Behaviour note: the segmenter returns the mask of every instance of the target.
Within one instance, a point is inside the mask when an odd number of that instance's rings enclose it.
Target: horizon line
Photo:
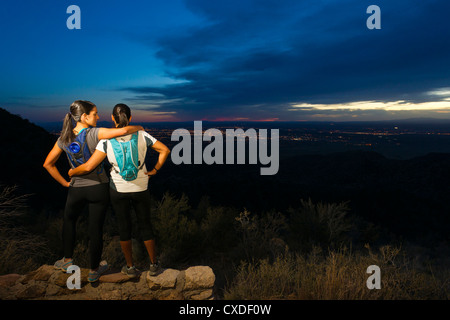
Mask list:
[[[200,120],[184,120],[162,121],[141,121],[137,120],[132,123],[180,123],[195,122],[197,121],[214,123],[233,122],[247,122],[270,123],[306,123],[310,122],[333,123],[346,123],[350,122],[354,123],[359,122],[385,122],[418,121],[433,121],[450,122],[450,118],[403,118],[401,119],[390,119],[368,120]],[[26,119],[37,124],[42,123],[62,123],[62,121],[33,121]],[[102,123],[106,122],[109,123],[113,122],[110,120],[100,120],[97,122]]]

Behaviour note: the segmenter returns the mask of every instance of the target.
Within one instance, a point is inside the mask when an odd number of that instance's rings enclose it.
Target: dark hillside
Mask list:
[[[19,194],[34,194],[30,198],[31,204],[35,209],[45,206],[59,205],[65,201],[66,190],[54,181],[42,166],[48,153],[51,149],[56,141],[57,137],[49,133],[44,129],[20,117],[0,108],[0,127],[1,139],[0,146],[2,154],[0,158],[0,166],[2,169],[0,175],[0,184],[10,186],[17,185]],[[66,157],[61,157],[58,162],[58,166],[63,174],[67,173],[68,167]]]

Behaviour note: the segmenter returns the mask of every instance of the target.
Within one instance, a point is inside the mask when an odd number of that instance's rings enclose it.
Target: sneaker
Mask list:
[[[94,282],[98,281],[101,275],[108,270],[109,266],[107,265],[106,261],[102,261],[97,269],[98,270],[92,271],[94,270],[90,270],[88,278],[89,283],[90,282]]]
[[[67,268],[74,264],[72,259],[71,259],[67,261],[66,262],[64,256],[63,258],[55,262],[54,267],[56,269],[63,270],[61,271],[67,272]]]
[[[150,276],[155,276],[161,272],[161,269],[158,263],[154,263],[156,264],[150,264],[149,273]]]
[[[135,266],[133,266],[129,268],[126,265],[122,267],[121,273],[126,275],[130,278],[134,278],[138,276],[138,271]]]

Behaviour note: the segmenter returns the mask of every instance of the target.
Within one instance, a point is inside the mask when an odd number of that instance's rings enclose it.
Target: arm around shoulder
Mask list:
[[[95,151],[87,162],[73,169],[70,169],[68,173],[70,177],[82,175],[90,172],[96,168],[106,157],[106,153],[103,152],[98,150],[95,150]]]
[[[138,125],[140,126],[128,126],[120,128],[99,128],[98,134],[98,138],[99,140],[104,139],[109,139],[129,134],[136,132],[140,130],[144,130],[143,126]]]

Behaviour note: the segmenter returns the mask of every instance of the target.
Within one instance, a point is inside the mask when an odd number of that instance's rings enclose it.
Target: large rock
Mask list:
[[[9,287],[15,284],[15,283],[18,279],[22,277],[21,275],[17,274],[10,274],[6,275],[0,276],[0,287]]]
[[[158,275],[154,276],[151,276],[147,271],[147,279],[150,289],[154,290],[159,289],[170,289],[175,288],[177,282],[177,278],[180,273],[180,271],[179,270],[171,269],[167,269]]]
[[[150,289],[158,299],[163,300],[206,300],[213,299],[213,289],[215,280],[215,276],[210,267],[204,266],[198,266],[196,267],[191,267],[185,270],[181,271],[173,269],[167,269],[158,275],[156,276],[150,276],[147,272],[147,282]]]
[[[100,277],[100,281],[102,282],[111,283],[121,283],[129,281],[130,279],[127,275],[120,273],[122,272],[117,272],[109,271],[111,272],[107,272]]]
[[[55,267],[48,265],[43,265],[36,270],[29,273],[19,281],[24,284],[25,284],[32,280],[39,281],[48,281],[49,279],[55,271]]]
[[[185,270],[185,283],[184,290],[190,290],[202,288],[212,288],[214,284],[215,280],[215,276],[212,270],[209,266],[194,266],[196,267],[191,267]]]
[[[26,286],[16,294],[17,299],[36,299],[45,295],[46,289],[46,285],[44,284],[33,283],[27,286]]]

